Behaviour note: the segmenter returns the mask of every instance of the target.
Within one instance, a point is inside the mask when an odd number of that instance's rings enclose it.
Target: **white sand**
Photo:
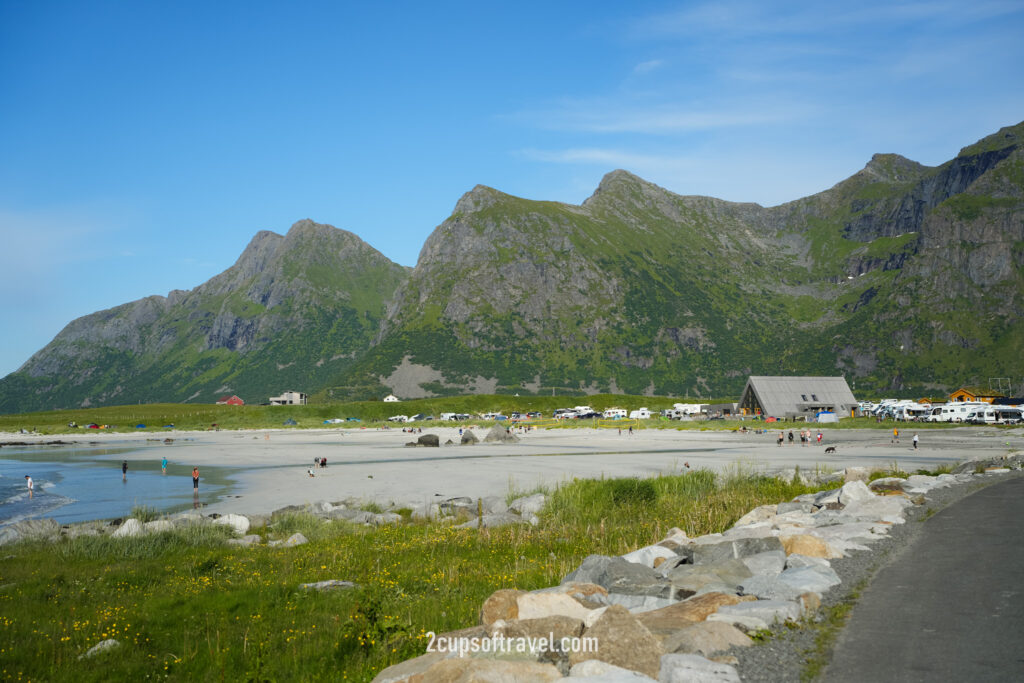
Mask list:
[[[894,463],[909,471],[981,456],[1004,455],[1010,450],[1024,449],[1024,429],[963,428],[920,431],[919,451],[912,448],[913,429],[900,427],[901,444],[891,444],[891,430],[824,430],[823,445],[776,444],[777,430],[758,435],[716,431],[639,430],[631,436],[614,430],[580,429],[534,430],[511,444],[443,445],[446,440],[459,441],[458,427],[424,430],[439,435],[441,448],[404,447],[419,436],[392,429],[272,430],[168,433],[175,443],[146,450],[139,457],[163,458],[180,465],[240,468],[231,496],[205,508],[207,512],[265,514],[282,507],[325,500],[333,502],[351,498],[387,504],[417,505],[456,496],[484,497],[557,484],[577,478],[647,476],[700,468],[720,470],[739,466],[769,473],[798,466],[804,471],[820,468],[830,471],[850,466],[888,466]],[[88,433],[55,437],[0,434],[2,441],[87,441],[122,446],[146,443],[140,434]],[[315,470],[315,478],[306,474],[316,457],[327,457],[329,468]],[[824,455],[824,446],[837,446],[836,455]],[[481,439],[487,431],[478,427],[474,432]]]

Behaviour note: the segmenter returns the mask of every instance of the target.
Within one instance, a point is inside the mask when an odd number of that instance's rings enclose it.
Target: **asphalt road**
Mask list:
[[[850,621],[837,642],[832,661],[823,678],[827,681],[1024,681],[1024,529],[1024,478],[1015,478],[981,490],[940,511],[924,523],[921,533],[876,575],[853,610]]]

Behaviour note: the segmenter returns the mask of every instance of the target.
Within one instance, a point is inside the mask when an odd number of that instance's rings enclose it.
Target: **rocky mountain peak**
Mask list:
[[[464,194],[457,202],[453,213],[458,214],[468,214],[480,211],[492,206],[507,195],[493,188],[484,185],[478,184],[470,191]]]
[[[604,175],[594,193],[583,202],[584,206],[604,196],[619,196],[627,194],[632,190],[640,190],[655,186],[630,172],[620,169],[616,169]]]
[[[919,180],[928,169],[928,167],[897,154],[887,153],[874,154],[862,172],[878,181],[895,182],[907,182]]]

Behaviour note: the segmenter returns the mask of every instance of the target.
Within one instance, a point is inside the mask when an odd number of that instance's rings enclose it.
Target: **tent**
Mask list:
[[[293,426],[298,424],[297,423],[294,419],[290,418],[284,422],[283,425],[289,426]]]
[[[838,423],[839,421],[838,416],[833,412],[827,412],[823,411],[816,414],[816,419],[818,423]]]
[[[145,429],[147,425],[139,423],[141,424],[137,424],[136,427],[138,429]]]

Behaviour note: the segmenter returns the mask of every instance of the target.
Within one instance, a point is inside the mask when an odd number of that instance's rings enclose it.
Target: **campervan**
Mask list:
[[[708,408],[708,404],[675,403],[673,406],[675,410],[679,412],[680,415],[687,415],[691,416],[706,412]]]
[[[629,412],[629,418],[634,419],[648,419],[651,417],[649,409],[644,407]]]
[[[929,417],[929,421],[938,422],[963,422],[967,420],[968,415],[980,409],[988,406],[989,404],[981,402],[951,402],[933,408]]]
[[[603,417],[607,419],[623,419],[627,417],[627,412],[625,409],[615,408],[608,408],[603,413]]]

